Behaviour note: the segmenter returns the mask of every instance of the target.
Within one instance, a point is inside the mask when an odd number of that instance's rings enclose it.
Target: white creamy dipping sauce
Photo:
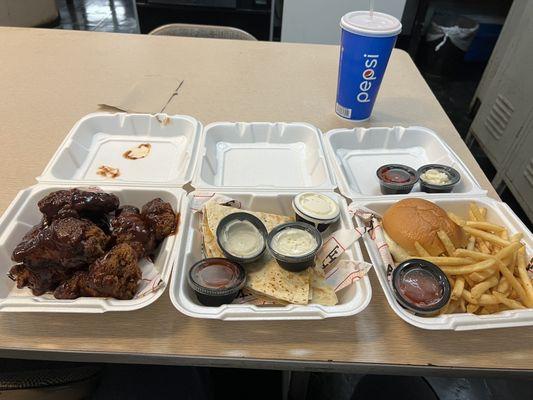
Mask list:
[[[318,244],[314,236],[310,233],[304,230],[295,228],[286,228],[275,234],[270,244],[273,250],[285,256],[302,256],[310,253],[315,250]]]
[[[441,171],[437,169],[429,169],[420,175],[420,179],[427,183],[435,185],[445,185],[451,183],[451,181],[447,173]]]
[[[313,218],[326,220],[336,218],[339,214],[339,207],[337,203],[329,197],[323,194],[315,193],[302,193],[295,197],[295,205],[300,211]]]
[[[227,224],[220,237],[220,241],[225,250],[235,257],[244,258],[250,258],[260,254],[264,247],[264,239],[259,231],[251,222],[247,221],[234,220]]]

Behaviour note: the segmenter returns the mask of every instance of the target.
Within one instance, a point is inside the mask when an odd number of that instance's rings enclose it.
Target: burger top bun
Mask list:
[[[435,204],[426,200],[415,198],[410,198],[399,201],[388,209],[383,216],[383,225],[386,232],[392,240],[412,255],[416,255],[415,241],[417,241],[433,256],[437,256],[445,252],[445,248],[437,235],[438,230],[442,230],[447,233],[453,243],[457,247],[464,247],[466,243],[466,238],[461,227],[456,224],[449,218],[444,210]]]

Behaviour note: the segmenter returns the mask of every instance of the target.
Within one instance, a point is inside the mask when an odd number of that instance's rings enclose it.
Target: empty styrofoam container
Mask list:
[[[127,311],[139,309],[153,303],[164,291],[169,281],[171,270],[179,248],[178,244],[184,234],[181,222],[178,227],[178,233],[165,238],[157,250],[153,261],[156,269],[160,274],[164,284],[155,291],[138,298],[130,300],[121,300],[109,298],[89,297],[83,297],[73,300],[57,300],[50,294],[35,297],[28,288],[17,289],[15,283],[7,275],[10,268],[15,264],[11,259],[11,253],[31,227],[39,223],[42,217],[37,205],[38,201],[55,190],[68,189],[73,185],[57,184],[37,184],[18,193],[16,197],[0,219],[0,311],[37,312],[99,313],[110,311]],[[154,187],[133,187],[115,186],[100,186],[103,191],[115,194],[119,197],[121,205],[131,205],[140,207],[147,202],[157,197],[171,204],[172,208],[183,215],[186,211],[185,191],[181,189],[170,189]]]
[[[316,304],[276,306],[258,306],[246,304],[227,304],[217,307],[211,307],[203,306],[197,299],[195,294],[188,284],[187,275],[192,265],[203,258],[202,249],[202,235],[200,229],[201,215],[189,209],[184,217],[182,229],[187,231],[179,245],[180,249],[178,259],[173,271],[171,283],[169,290],[172,303],[180,312],[193,317],[226,320],[303,320],[347,316],[361,312],[369,304],[372,293],[368,275],[336,293],[340,302],[334,306],[325,306]],[[222,194],[240,202],[242,210],[260,211],[290,216],[295,214],[291,205],[293,197],[299,192],[226,192]],[[321,192],[336,200],[340,206],[341,211],[338,229],[353,229],[353,223],[348,213],[346,201],[337,193]],[[364,260],[357,241],[339,259]],[[189,208],[195,195],[205,195],[205,193],[194,192],[188,195]]]
[[[321,131],[311,125],[303,123],[214,123],[205,127],[200,144],[198,166],[193,183],[194,188],[233,190],[244,187],[248,190],[305,190],[309,189],[324,190],[333,190],[335,183],[333,173],[329,170],[324,152]]]
[[[454,168],[460,173],[461,179],[450,195],[477,195],[487,193],[479,185],[470,171],[448,145],[434,132],[426,128],[414,126],[412,127],[335,129],[326,133],[325,144],[326,151],[335,172],[341,193],[350,198],[355,198],[381,195],[379,180],[376,174],[377,169],[381,166],[387,164],[403,164],[416,169],[427,164],[443,164]],[[412,191],[422,193],[417,182]],[[426,194],[433,197],[437,194]]]
[[[84,117],[75,124],[46,167],[41,176],[36,179],[41,182],[54,182],[93,183],[115,185],[181,186],[191,180],[195,165],[198,142],[202,129],[201,123],[189,116],[160,114],[154,115],[147,114],[105,113],[93,113]],[[152,145],[149,154],[143,158],[132,160],[123,156],[125,152],[145,143]],[[97,172],[101,166],[118,168],[120,175],[115,178],[101,177]]]
[[[478,315],[466,313],[447,314],[431,317],[416,316],[399,305],[395,298],[387,277],[386,270],[375,243],[365,234],[364,240],[378,278],[389,304],[396,314],[405,321],[420,328],[431,330],[472,330],[496,328],[526,326],[533,326],[533,309],[515,310],[510,310],[488,315]],[[533,235],[514,213],[507,204],[484,196],[464,198],[442,195],[427,196],[426,194],[420,194],[415,197],[424,198],[433,202],[448,212],[452,212],[464,219],[468,218],[469,203],[474,202],[487,209],[487,221],[507,227],[510,235],[520,232],[524,233],[523,242],[526,246],[527,253],[531,255],[533,251]],[[399,199],[382,198],[362,199],[354,200],[357,205],[366,207],[382,215],[382,214]],[[359,226],[363,226],[362,221],[356,217]]]

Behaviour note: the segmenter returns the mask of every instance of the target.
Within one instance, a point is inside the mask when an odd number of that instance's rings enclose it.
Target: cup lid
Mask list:
[[[192,289],[201,294],[209,296],[223,296],[240,290],[244,286],[246,279],[245,269],[239,264],[223,258],[206,258],[195,263],[189,271],[188,282]]]
[[[224,254],[230,260],[244,263],[256,261],[263,253],[266,247],[266,237],[268,233],[266,228],[259,218],[251,214],[244,212],[238,212],[227,215],[219,222],[216,232],[217,243]]]
[[[354,11],[346,14],[341,18],[341,27],[350,32],[366,36],[379,37],[388,37],[397,35],[401,32],[402,26],[400,21],[393,16],[383,13],[377,12],[373,12],[371,17],[370,11]]]
[[[447,304],[450,299],[451,291],[451,285],[446,275],[439,267],[432,263],[422,259],[412,258],[401,263],[394,269],[392,279],[392,285],[395,297],[401,305],[417,313],[424,314],[432,313],[441,309]],[[414,288],[409,295],[409,289],[402,289],[402,283],[407,283]],[[432,290],[438,286],[438,293],[433,293]],[[409,274],[414,275],[409,278]]]
[[[302,217],[308,217],[320,221],[328,221],[337,219],[340,214],[340,208],[336,201],[323,193],[305,192],[296,195],[293,201],[293,207],[296,213],[303,214]]]

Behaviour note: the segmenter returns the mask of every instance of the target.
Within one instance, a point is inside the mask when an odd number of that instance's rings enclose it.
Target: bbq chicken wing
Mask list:
[[[95,261],[89,268],[88,272],[78,272],[70,279],[61,284],[54,292],[54,296],[59,299],[73,299],[79,297],[111,297],[122,300],[132,299],[136,293],[141,276],[141,271],[138,265],[138,260],[136,252],[128,243],[120,243],[114,247],[104,256]]]
[[[144,205],[141,213],[150,224],[155,232],[156,240],[160,241],[174,232],[176,228],[177,218],[170,204],[157,197]]]
[[[119,207],[119,198],[113,194],[97,191],[87,191],[76,189],[54,191],[38,202],[38,206],[40,210],[44,215],[47,222],[49,223],[55,219],[70,217],[79,217],[92,219],[111,212],[115,210]]]
[[[155,249],[156,245],[155,233],[151,226],[142,214],[135,211],[133,207],[122,209],[118,216],[111,220],[111,232],[112,238],[115,244],[128,243],[135,251],[139,259],[152,254]]]

